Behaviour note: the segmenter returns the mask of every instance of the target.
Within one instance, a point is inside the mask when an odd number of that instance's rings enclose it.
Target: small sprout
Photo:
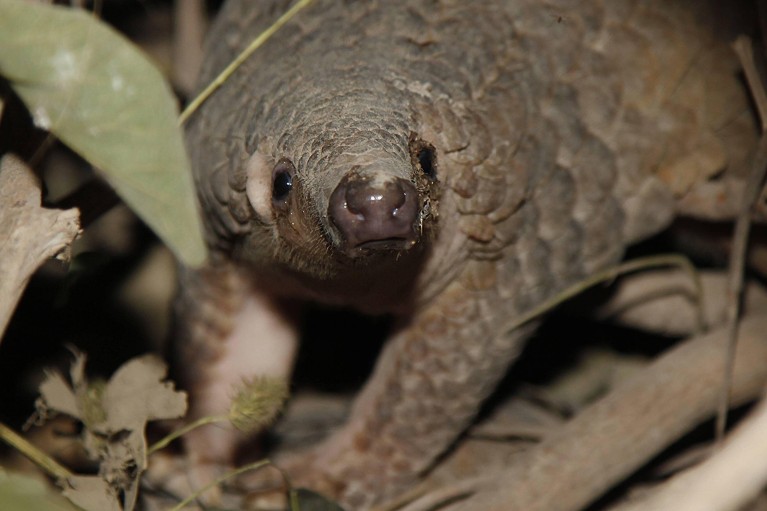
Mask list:
[[[107,414],[104,408],[102,399],[107,387],[107,381],[102,379],[97,379],[87,383],[85,390],[80,398],[80,405],[83,423],[89,428],[94,429],[99,425],[105,422],[107,418]]]
[[[234,426],[240,430],[247,433],[263,427],[271,423],[282,409],[284,403],[288,396],[288,387],[286,381],[280,378],[260,376],[245,380],[236,391],[229,413],[229,419]]]

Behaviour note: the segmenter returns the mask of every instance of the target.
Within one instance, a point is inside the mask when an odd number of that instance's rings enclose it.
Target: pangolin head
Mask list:
[[[348,82],[343,90],[326,86],[320,81],[303,80],[284,90],[262,104],[249,135],[250,146],[244,166],[246,179],[245,194],[252,212],[251,229],[240,239],[240,258],[260,263],[266,258],[284,265],[289,269],[327,279],[350,267],[356,268],[407,259],[405,255],[419,252],[434,234],[439,176],[436,148],[419,134],[419,127],[405,94],[393,87],[367,79],[364,84]]]

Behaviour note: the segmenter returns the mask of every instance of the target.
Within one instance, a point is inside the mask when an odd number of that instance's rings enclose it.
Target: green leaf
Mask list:
[[[178,123],[176,102],[163,76],[129,41],[85,11],[16,0],[0,0],[0,74],[5,77],[30,110],[37,125],[50,131],[101,171],[125,202],[165,241],[178,257],[188,265],[195,266],[205,261],[206,253],[189,164]]]
[[[0,469],[0,509],[8,511],[83,511],[78,507],[71,504],[61,497],[50,492],[41,482],[20,474],[3,473]]]

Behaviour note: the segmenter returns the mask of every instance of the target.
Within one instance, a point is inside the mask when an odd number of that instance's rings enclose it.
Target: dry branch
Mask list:
[[[5,155],[0,166],[0,339],[30,277],[45,261],[67,249],[80,232],[78,209],[61,210],[48,209],[41,207],[40,187],[36,177],[22,161],[13,155]]]
[[[722,377],[721,369],[722,349],[729,333],[725,328],[690,340],[671,349],[652,364],[607,396],[586,409],[557,433],[518,457],[515,462],[485,486],[483,490],[457,508],[466,511],[482,510],[569,511],[581,509],[634,471],[667,446],[714,413]],[[735,364],[731,403],[738,404],[752,399],[761,392],[767,380],[767,338],[763,335],[767,328],[767,316],[747,318],[741,325]]]
[[[733,433],[723,448],[707,461],[673,479],[650,498],[622,508],[626,511],[733,511],[750,502],[762,489],[767,481],[767,399],[763,401],[746,422]]]

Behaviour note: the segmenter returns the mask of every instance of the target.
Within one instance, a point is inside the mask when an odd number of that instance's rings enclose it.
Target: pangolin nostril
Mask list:
[[[418,211],[418,203],[416,191],[412,184],[402,179],[397,179],[381,184],[362,179],[344,179],[333,192],[330,199],[329,210],[330,218],[341,234],[347,249],[352,249],[363,245],[367,248],[400,249],[409,247],[415,239],[415,224]]]
[[[397,210],[406,202],[408,193],[403,188],[399,182],[387,183],[384,188],[371,187],[367,182],[361,181],[356,181],[347,184],[346,191],[346,200],[347,208],[354,213],[367,217],[379,216],[384,217],[395,214]]]

